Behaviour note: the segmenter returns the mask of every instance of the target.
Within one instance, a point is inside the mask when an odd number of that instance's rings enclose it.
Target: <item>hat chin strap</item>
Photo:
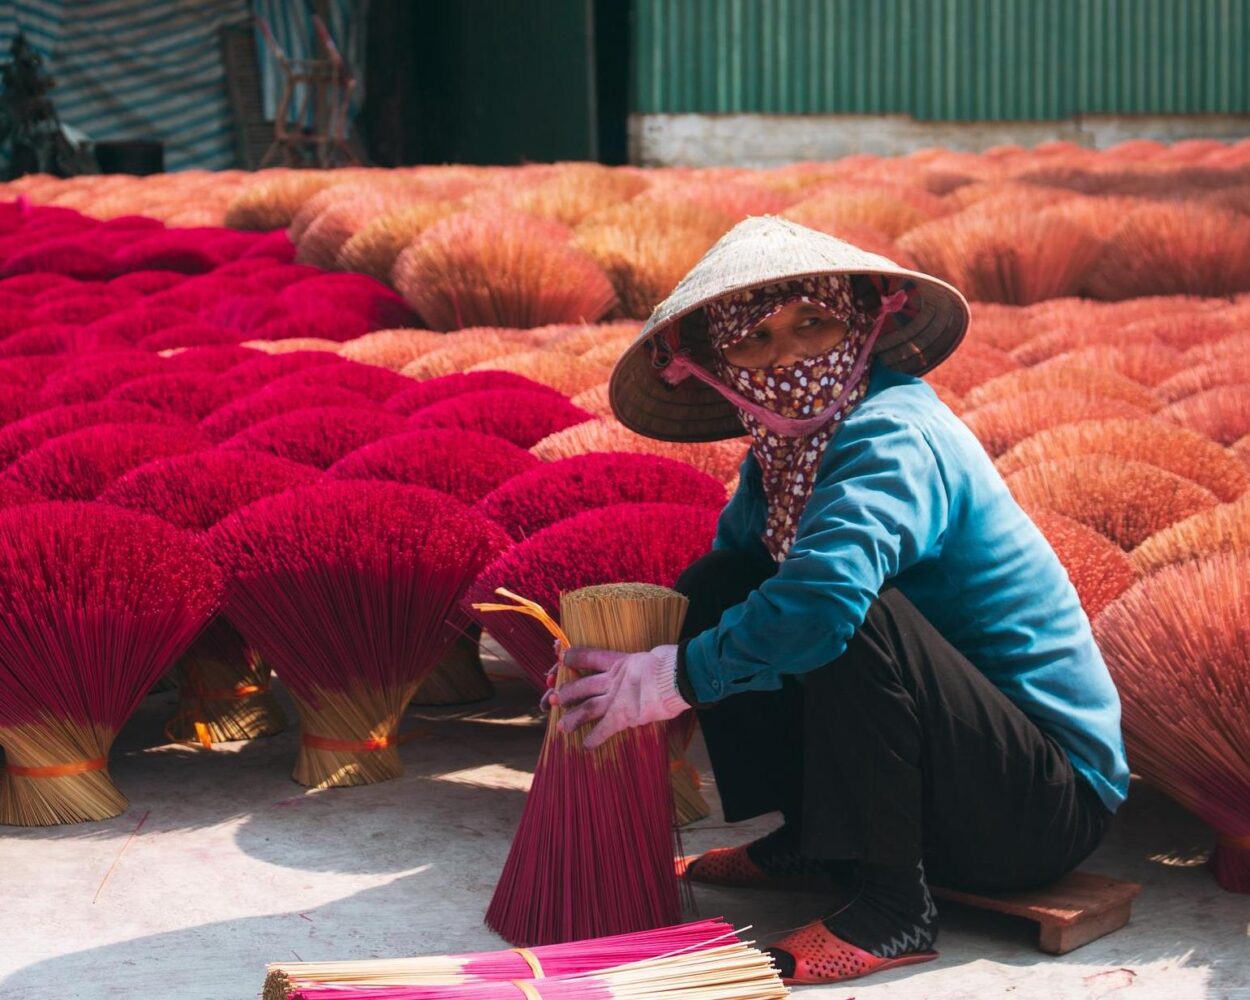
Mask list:
[[[883,328],[886,319],[906,305],[907,297],[905,290],[900,290],[884,299],[873,326],[847,380],[843,392],[821,414],[801,419],[785,417],[740,394],[694,361],[686,349],[675,353],[669,364],[659,371],[659,375],[669,385],[676,386],[691,376],[709,386],[737,408],[752,415],[769,431],[787,437],[803,437],[811,435],[830,422],[839,411],[847,396],[853,391],[871,358],[873,347]]]

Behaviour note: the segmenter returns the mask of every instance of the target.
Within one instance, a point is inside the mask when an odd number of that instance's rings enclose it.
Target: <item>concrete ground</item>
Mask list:
[[[117,997],[168,1000],[243,1000],[257,995],[267,960],[392,956],[490,949],[504,946],[481,922],[519,815],[542,733],[527,686],[505,679],[494,700],[481,706],[411,713],[426,735],[402,748],[406,771],[398,780],[365,787],[309,793],[288,779],[297,741],[294,729],[266,741],[224,745],[212,752],[162,745],[161,726],[171,713],[172,695],[150,696],[122,735],[113,754],[112,775],[132,802],[124,816],[104,823],[52,829],[0,828],[0,997],[4,1000],[100,1000]],[[1206,828],[1148,788],[1137,785],[1104,846],[1084,867],[1144,884],[1129,927],[1060,959],[1037,952],[1033,926],[944,905],[938,961],[835,988],[807,988],[800,995],[813,998],[1099,998],[1121,993],[1127,998],[1250,998],[1250,898],[1222,892],[1200,864],[1213,838]],[[723,915],[763,942],[820,914],[818,896],[699,890],[696,901],[701,916]],[[772,825],[766,820],[732,828],[709,818],[684,832],[690,850],[751,839]],[[696,749],[695,760],[707,776],[706,758]]]

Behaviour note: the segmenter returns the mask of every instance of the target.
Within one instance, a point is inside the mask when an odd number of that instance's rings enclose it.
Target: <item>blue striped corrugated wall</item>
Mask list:
[[[16,0],[12,2],[0,4],[0,43],[3,47],[3,57],[6,62],[11,39],[20,31],[24,32],[27,40],[44,59],[46,64],[54,53],[60,30],[63,3],[50,3],[39,0]]]
[[[234,126],[227,99],[218,30],[222,24],[245,22],[249,15],[246,0],[75,0],[64,5],[60,37],[51,64],[58,85],[53,94],[62,121],[83,130],[94,139],[156,139],[164,142],[166,169],[221,169],[235,166]]]
[[[1159,114],[1250,113],[1250,0],[635,0],[634,56],[636,85],[633,110],[644,113],[903,113],[927,120],[1063,119],[1080,114]]]
[[[322,58],[323,54],[313,26],[311,5],[305,0],[252,0],[251,5],[255,15],[266,20],[278,44],[290,59]],[[364,82],[365,30],[368,0],[329,0],[326,25],[339,51],[356,78],[352,101],[353,115],[362,107]],[[258,26],[255,33],[261,78],[264,114],[267,120],[274,119],[283,86],[282,75]],[[304,87],[297,87],[288,117],[295,120]],[[305,124],[313,125],[311,113],[306,116]]]

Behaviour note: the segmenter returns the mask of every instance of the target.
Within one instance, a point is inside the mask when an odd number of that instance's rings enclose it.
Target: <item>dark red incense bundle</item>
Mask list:
[[[70,353],[84,353],[92,351],[121,349],[127,346],[126,342],[117,335],[93,331],[91,327],[83,327],[75,324],[52,323],[34,325],[20,332],[11,334],[0,341],[0,356],[7,357],[30,355]]]
[[[146,693],[220,607],[223,577],[192,536],[157,518],[100,504],[41,503],[16,507],[0,513],[0,741],[6,750],[6,769],[0,783],[0,822],[41,825],[103,819],[119,814],[127,803],[108,777],[107,756],[114,736]]]
[[[366,333],[373,329],[367,317],[361,314],[331,305],[325,305],[316,309],[309,307],[304,311],[283,315],[272,319],[250,330],[248,339],[261,340],[283,340],[295,338],[316,338],[339,342],[349,341]]]
[[[348,390],[367,397],[377,403],[382,404],[395,395],[412,387],[412,380],[384,368],[345,360],[333,365],[324,365],[303,369],[285,376],[273,383],[272,388],[301,386],[330,387]]]
[[[392,396],[387,400],[385,408],[390,411],[409,416],[424,408],[453,397],[471,392],[503,389],[533,391],[557,396],[561,394],[550,388],[516,373],[493,370],[451,374],[412,384],[402,392]]]
[[[232,343],[200,345],[165,352],[168,367],[173,371],[196,370],[218,373],[223,373],[247,362],[265,356],[259,351],[237,344]]]
[[[477,509],[505,528],[515,539],[523,539],[556,522],[590,509],[623,503],[662,502],[721,510],[727,499],[723,483],[683,463],[657,456],[625,453],[587,454],[540,465],[507,481],[481,500]]]
[[[131,296],[119,290],[111,294],[94,288],[86,293],[58,295],[37,305],[31,313],[31,323],[70,323],[86,325],[113,314],[131,304]]]
[[[544,690],[553,654],[550,634],[539,622],[519,614],[485,613],[472,609],[473,603],[498,603],[497,588],[504,587],[550,609],[558,609],[561,592],[601,583],[642,582],[670,587],[690,564],[710,549],[718,515],[716,510],[669,504],[621,504],[589,510],[556,523],[511,548],[476,579],[465,600],[466,611],[512,655],[536,690]]]
[[[143,423],[110,423],[83,428],[46,441],[17,460],[4,471],[3,476],[50,499],[67,500],[93,500],[106,486],[129,470],[156,459],[207,448],[209,441],[193,427]]]
[[[206,251],[203,236],[193,231],[175,231],[162,232],[142,238],[115,252],[112,257],[112,263],[118,272],[137,270],[163,270],[189,275],[202,274],[214,270],[220,262],[218,256]]]
[[[249,281],[239,277],[229,277],[210,274],[187,278],[168,289],[148,296],[147,301],[148,306],[171,306],[197,313],[202,309],[210,308],[224,300],[235,297],[258,295],[260,290]]]
[[[349,453],[375,440],[405,431],[406,425],[401,417],[378,410],[369,410],[344,407],[317,407],[288,412],[248,427],[221,444],[221,448],[233,451],[262,451],[323,469],[327,468]]]
[[[219,376],[218,381],[229,395],[240,398],[266,386],[288,374],[310,367],[340,363],[341,359],[333,353],[322,351],[297,351],[279,354],[262,354],[231,368]]]
[[[529,452],[500,438],[468,431],[431,429],[398,434],[369,444],[349,454],[329,468],[328,475],[336,479],[366,479],[385,480],[423,486],[450,494],[465,504],[474,504],[503,483],[541,463]]]
[[[33,409],[38,408],[37,397],[28,390],[19,386],[5,384],[0,386],[0,426],[16,421],[27,415]]]
[[[316,481],[320,476],[314,468],[267,455],[206,451],[155,461],[133,470],[109,486],[99,497],[101,502],[151,513],[184,530],[203,533],[232,512],[258,499]],[[224,618],[217,618],[180,659],[173,670],[180,694],[179,711],[167,730],[174,740],[195,740],[206,747],[215,742],[250,739],[277,733],[286,727],[286,716],[270,690],[271,670]]]
[[[8,257],[0,271],[5,276],[27,275],[39,272],[47,272],[72,278],[90,281],[104,281],[117,274],[108,253],[92,250],[78,237],[67,237],[41,242]]]
[[[182,308],[150,306],[144,301],[111,312],[90,324],[87,329],[102,336],[115,337],[133,344],[154,333],[194,321],[194,314]]]
[[[186,279],[185,275],[167,271],[138,270],[119,275],[109,281],[109,286],[130,290],[145,296],[160,292],[179,284]]]
[[[17,484],[0,479],[0,510],[28,503],[43,502],[45,498]]]
[[[1131,768],[1215,828],[1219,838],[1210,862],[1217,882],[1229,891],[1250,892],[1250,731],[1244,723],[1250,716],[1250,635],[1244,624],[1250,617],[1250,555],[1243,551],[1218,553],[1163,568],[1146,577],[1105,610],[1095,623],[1096,637],[1121,694],[1125,740]]]
[[[171,413],[163,412],[140,404],[107,400],[47,408],[0,428],[0,469],[4,468],[26,453],[33,450],[44,442],[72,431],[101,424],[122,423],[149,423],[171,425],[184,425],[184,420]]]
[[[243,337],[239,332],[197,320],[193,320],[160,330],[142,337],[136,344],[139,349],[157,352],[198,346],[231,345],[239,343]]]
[[[678,881],[672,864],[674,812],[669,777],[666,727],[656,724],[628,729],[593,750],[583,746],[591,724],[567,734],[558,726],[563,712],[557,705],[550,712],[546,736],[513,845],[486,916],[487,924],[512,944],[529,946],[660,927],[680,919],[681,906]],[[628,583],[590,587],[561,594],[562,628],[549,624],[561,644],[637,652],[678,640],[688,601],[681,594],[655,585]],[[564,666],[558,683],[571,675]]]
[[[279,299],[294,311],[308,311],[331,304],[337,308],[365,316],[370,329],[380,329],[416,326],[415,316],[399,294],[373,278],[360,274],[315,272],[305,281],[284,287],[279,293]]]
[[[509,543],[501,529],[450,497],[429,490],[390,483],[352,481],[312,485],[256,501],[220,522],[207,536],[229,580],[228,617],[277,672],[294,697],[301,719],[302,743],[293,777],[308,786],[348,785],[383,780],[400,774],[397,726],[415,690],[466,623],[456,608],[473,577]]]
[[[461,394],[420,409],[408,420],[411,428],[445,428],[466,430],[499,436],[523,448],[529,448],[549,435],[591,419],[591,415],[561,397],[523,390],[500,389]]]
[[[235,330],[250,337],[267,324],[287,317],[290,313],[267,292],[249,292],[239,294],[227,294],[209,300],[196,311],[198,318],[205,322]]]
[[[41,392],[41,398],[49,406],[89,402],[104,398],[114,387],[136,378],[150,374],[159,374],[165,370],[165,360],[148,352],[128,351],[86,355],[79,357],[48,377]]]
[[[372,411],[379,407],[371,400],[355,392],[330,386],[268,386],[216,409],[203,418],[198,425],[213,441],[222,442],[250,427],[279,415],[299,410],[322,407],[351,408]]]
[[[197,422],[223,402],[220,390],[215,384],[211,373],[190,371],[169,371],[140,377],[126,382],[110,391],[104,399],[136,403],[174,414],[190,423]]]
[[[36,391],[40,389],[47,378],[54,372],[64,367],[70,360],[67,356],[40,355],[32,356],[22,355],[6,358],[0,358],[0,384],[17,385]]]

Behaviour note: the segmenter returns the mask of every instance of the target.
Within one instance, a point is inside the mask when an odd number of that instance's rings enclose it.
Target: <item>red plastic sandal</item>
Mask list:
[[[832,983],[861,977],[876,972],[937,959],[937,951],[910,952],[890,959],[879,958],[841,939],[818,920],[801,928],[772,945],[769,950],[784,951],[793,958],[795,966],[793,976],[782,979],[785,985],[811,985]]]
[[[698,855],[691,855],[675,859],[675,869],[678,877],[704,884],[748,888],[771,889],[810,889],[813,884],[813,879],[794,876],[775,876],[766,872],[751,859],[745,846],[730,848],[715,848]]]

